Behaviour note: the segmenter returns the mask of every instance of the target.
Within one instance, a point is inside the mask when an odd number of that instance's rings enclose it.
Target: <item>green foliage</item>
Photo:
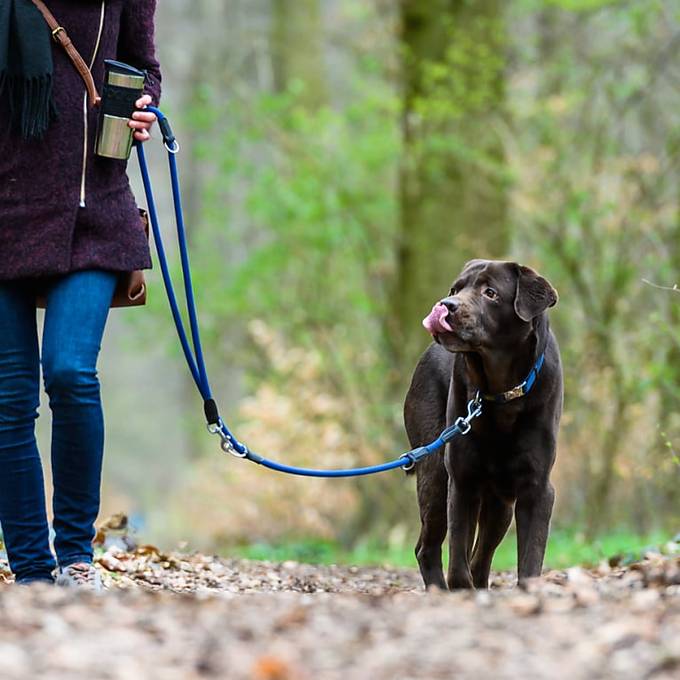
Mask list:
[[[331,541],[323,541],[308,539],[273,545],[265,543],[237,546],[228,550],[228,554],[256,560],[282,561],[291,560],[309,563],[326,564],[384,565],[413,568],[417,566],[412,547],[408,545],[391,545],[374,541],[362,542],[352,549],[348,550]],[[620,531],[605,534],[594,541],[588,541],[582,531],[563,529],[552,532],[548,545],[545,562],[546,568],[561,569],[577,565],[596,565],[611,558],[619,558],[625,562],[639,559],[645,551],[663,545],[671,539],[668,535],[658,531],[643,535]],[[500,571],[516,569],[516,536],[511,532],[500,546],[495,556],[493,568]]]
[[[658,427],[677,440],[679,424],[676,415],[680,365],[677,359],[678,312],[673,295],[643,283],[646,279],[672,286],[678,275],[677,142],[680,131],[677,91],[663,84],[675,38],[667,30],[669,3],[649,2],[630,4],[605,3],[587,24],[579,24],[565,12],[548,16],[549,44],[524,45],[531,75],[513,92],[513,120],[523,142],[510,159],[515,170],[516,250],[518,257],[533,260],[548,272],[563,300],[553,316],[566,365],[566,408],[562,447],[574,455],[562,468],[571,488],[578,478],[584,486],[570,496],[572,521],[586,521],[592,534],[615,514],[643,527],[662,506],[667,514],[673,506],[665,480],[677,485],[677,472]],[[627,36],[623,46],[613,38],[620,31]]]
[[[466,254],[507,256],[536,266],[557,286],[562,300],[551,316],[563,352],[566,401],[557,467],[558,517],[562,526],[586,526],[590,536],[610,526],[633,526],[637,535],[677,521],[678,443],[680,436],[680,313],[677,293],[647,285],[643,280],[669,287],[678,282],[680,104],[674,68],[679,17],[673,1],[519,0],[509,3],[461,3],[424,27],[414,21],[395,31],[395,15],[366,3],[345,0],[344,66],[351,74],[338,89],[318,85],[314,60],[304,60],[315,78],[292,75],[279,87],[251,74],[219,75],[199,86],[184,118],[196,142],[186,163],[201,172],[192,197],[196,220],[189,238],[207,351],[213,366],[225,362],[242,368],[244,389],[258,404],[290,406],[291,375],[248,337],[255,320],[288,352],[322,356],[311,380],[294,383],[306,395],[313,390],[339,404],[337,420],[354,446],[350,454],[366,458],[404,448],[399,395],[392,386],[407,381],[412,365],[394,363],[394,344],[400,344],[407,292],[416,296],[408,325],[419,348],[426,340],[416,316],[431,303],[431,287],[456,273],[441,271]],[[351,510],[338,508],[335,537],[350,545],[417,516],[400,479],[358,481]],[[564,560],[589,559],[610,549],[572,538],[565,541]],[[314,441],[279,420],[280,442]],[[300,456],[324,462],[325,453],[310,445]],[[417,248],[422,251],[402,281],[400,269]],[[432,6],[412,3],[420,20]],[[551,552],[554,566],[562,564],[561,553]],[[243,420],[254,431],[257,417]]]
[[[255,94],[247,100],[233,101],[223,109],[217,100],[209,98],[200,105],[221,112],[207,121],[202,133],[207,142],[200,148],[201,160],[220,168],[203,195],[203,224],[194,244],[201,264],[201,281],[213,326],[220,328],[226,323],[261,318],[299,345],[333,343],[351,330],[368,346],[379,344],[379,311],[385,300],[385,282],[390,270],[396,206],[392,190],[394,179],[393,163],[400,145],[397,126],[384,123],[396,116],[394,96],[386,88],[365,88],[340,111],[326,106],[310,112],[300,101],[302,83],[294,82],[286,92]],[[238,184],[241,195],[239,208],[245,212],[245,231],[234,231],[229,215],[230,189]],[[228,247],[239,251],[225,267],[223,253]],[[225,131],[216,126],[222,119],[230,121]]]

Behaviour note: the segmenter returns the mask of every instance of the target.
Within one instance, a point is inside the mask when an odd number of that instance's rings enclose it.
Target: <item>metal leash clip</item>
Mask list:
[[[238,451],[234,445],[233,438],[225,432],[224,424],[221,418],[219,418],[218,422],[206,424],[209,434],[219,435],[221,439],[221,449],[226,453],[228,453],[238,458],[246,458],[248,454],[248,449],[245,445],[241,444],[243,450],[242,452]]]
[[[483,402],[479,391],[477,391],[473,399],[468,402],[467,407],[467,417],[458,417],[454,423],[443,431],[436,442],[428,446],[422,446],[412,450],[402,456],[407,462],[401,467],[405,471],[409,471],[414,468],[418,460],[432,453],[434,444],[441,442],[437,448],[441,447],[450,441],[457,435],[466,435],[471,429],[471,421],[475,418],[481,415]]]
[[[477,391],[473,399],[468,402],[467,409],[467,416],[457,418],[453,425],[458,428],[460,434],[465,435],[469,433],[471,429],[471,421],[482,413],[482,400],[479,391]]]

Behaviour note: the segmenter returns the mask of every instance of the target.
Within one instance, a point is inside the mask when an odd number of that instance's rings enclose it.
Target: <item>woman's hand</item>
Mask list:
[[[150,130],[157,118],[154,113],[140,110],[133,113],[132,118],[129,122],[129,126],[135,130],[134,137],[137,141],[144,142],[151,139]],[[152,99],[150,95],[145,95],[136,101],[136,105],[138,109],[143,109],[152,103]]]

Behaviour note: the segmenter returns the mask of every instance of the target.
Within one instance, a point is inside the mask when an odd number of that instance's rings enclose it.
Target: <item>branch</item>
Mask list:
[[[641,279],[643,283],[655,288],[672,292],[680,293],[680,289],[676,283],[672,287],[660,285],[643,278]]]

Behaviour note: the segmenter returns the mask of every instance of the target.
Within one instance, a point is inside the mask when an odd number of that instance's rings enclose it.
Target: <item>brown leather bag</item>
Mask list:
[[[111,307],[121,307],[142,306],[146,304],[147,298],[147,290],[144,272],[140,269],[135,271],[123,273],[119,277],[119,281],[112,300]],[[140,208],[139,211],[142,223],[147,239],[149,239],[149,220],[147,212]]]
[[[75,47],[64,29],[41,0],[32,0],[45,19],[51,31],[54,40],[62,46],[68,55],[84,82],[87,90],[89,103],[93,107],[98,105],[100,100],[91,71]],[[140,306],[146,304],[146,285],[143,271],[138,270],[131,272],[125,272],[120,275],[118,284],[114,294],[111,307],[119,307]],[[148,241],[149,235],[149,224],[147,212],[140,208],[140,216]],[[44,298],[39,296],[36,304],[40,307],[44,307]]]

